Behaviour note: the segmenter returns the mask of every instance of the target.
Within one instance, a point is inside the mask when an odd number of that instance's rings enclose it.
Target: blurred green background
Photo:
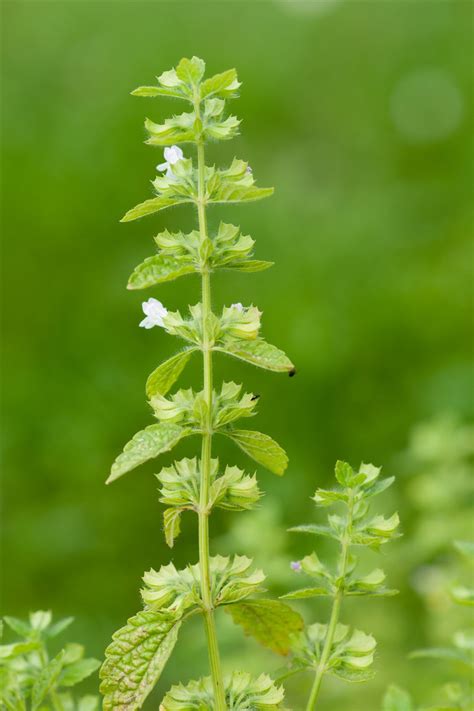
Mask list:
[[[445,672],[433,663],[408,661],[405,654],[414,647],[449,638],[457,622],[444,589],[457,570],[449,549],[452,538],[473,536],[469,513],[472,452],[467,425],[473,413],[471,365],[472,171],[472,3],[453,0],[339,0],[235,2],[12,2],[3,2],[4,355],[3,366],[4,480],[4,552],[3,611],[21,617],[37,607],[76,617],[73,635],[99,657],[114,630],[138,609],[140,578],[145,570],[172,560],[178,565],[197,559],[196,525],[190,516],[172,553],[164,545],[153,463],[108,488],[103,485],[111,462],[133,433],[152,421],[143,392],[147,374],[177,346],[164,332],[138,329],[142,299],[153,295],[173,309],[198,301],[199,285],[193,277],[141,294],[124,290],[130,270],[153,250],[152,235],[166,227],[189,228],[195,216],[185,207],[125,226],[118,223],[125,210],[148,197],[161,151],[144,145],[143,117],[161,120],[177,107],[171,101],[130,98],[129,92],[189,55],[203,56],[211,74],[235,66],[243,83],[241,97],[231,108],[243,119],[241,138],[209,149],[209,159],[224,165],[234,155],[249,160],[260,185],[275,185],[275,197],[259,204],[211,212],[211,227],[220,219],[240,225],[257,240],[257,258],[275,260],[276,266],[264,274],[216,276],[214,303],[253,302],[263,310],[264,336],[287,351],[299,369],[292,380],[219,359],[217,377],[241,381],[262,396],[255,426],[277,438],[288,450],[291,464],[283,481],[260,470],[261,487],[268,493],[259,512],[217,515],[212,525],[213,551],[253,554],[269,575],[271,592],[278,595],[299,584],[288,571],[289,561],[311,551],[314,541],[284,534],[287,526],[311,521],[315,514],[309,497],[331,478],[335,459],[373,461],[399,480],[381,504],[389,511],[399,508],[405,537],[384,554],[382,565],[402,594],[395,599],[347,603],[343,617],[378,638],[377,676],[371,684],[351,687],[327,681],[321,709],[375,710],[390,680],[409,687],[422,699]],[[186,628],[149,709],[172,682],[208,673],[200,621]],[[282,661],[260,650],[223,616],[219,621],[225,667],[257,672],[278,668]],[[299,709],[310,680],[302,677],[289,686],[288,705]],[[308,621],[324,621],[328,607],[316,600],[300,607]],[[235,450],[218,445],[223,461],[244,463]],[[198,383],[197,363],[182,383]],[[177,454],[195,453],[193,440]]]

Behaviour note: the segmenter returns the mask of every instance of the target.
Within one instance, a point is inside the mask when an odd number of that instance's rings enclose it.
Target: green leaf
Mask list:
[[[288,529],[289,532],[296,532],[307,533],[329,537],[339,541],[339,538],[335,532],[330,527],[322,525],[314,524],[308,524],[306,525],[301,525],[294,527]]]
[[[40,643],[37,641],[26,641],[24,642],[20,642],[4,645],[0,645],[0,660],[12,659],[13,658],[34,650],[40,648]]]
[[[163,87],[153,86],[141,86],[131,92],[131,95],[135,96],[144,97],[150,97],[163,96],[182,99],[186,97],[178,90]]]
[[[28,638],[31,632],[31,628],[29,624],[22,620],[15,617],[9,616],[4,616],[3,619],[8,626],[21,637]]]
[[[278,601],[263,599],[261,600],[251,600],[226,607],[226,611],[230,614],[234,622],[242,626],[246,635],[253,636],[264,646],[283,656],[290,652],[290,641],[291,635],[302,630],[304,626],[303,618],[286,604]]]
[[[454,601],[461,605],[472,606],[474,605],[474,589],[471,589],[464,586],[457,586],[451,590],[451,595]]]
[[[191,356],[195,349],[189,348],[180,352],[158,366],[149,376],[146,383],[146,393],[149,399],[157,395],[166,395],[167,393],[180,376],[189,361]]]
[[[59,678],[59,686],[70,687],[75,685],[88,677],[100,667],[101,662],[93,658],[89,658],[87,659],[82,659],[64,668]]]
[[[104,697],[103,702],[103,711],[133,711],[142,707],[144,701],[157,682],[175,645],[181,621],[164,616],[160,613],[149,610],[144,610],[128,620],[127,624],[113,635],[113,640],[106,650],[105,654],[106,658],[100,672],[101,683],[100,690]]]
[[[243,186],[230,182],[223,182],[216,191],[208,200],[209,203],[230,203],[251,202],[263,199],[274,194],[274,188],[260,188],[253,185],[247,186]]]
[[[472,655],[464,650],[448,647],[450,648],[429,648],[416,650],[410,653],[409,658],[413,659],[418,658],[422,658],[435,659],[460,663],[471,669],[473,664]]]
[[[164,523],[165,539],[167,544],[171,549],[174,545],[174,541],[178,536],[180,532],[180,519],[183,509],[181,508],[168,508],[163,512]]]
[[[215,349],[262,368],[276,372],[291,372],[295,367],[283,351],[261,339],[251,340],[237,339],[226,342],[222,347],[215,348]]]
[[[99,707],[99,700],[97,696],[91,695],[85,695],[80,699],[78,704],[77,711],[98,711]]]
[[[414,711],[414,706],[410,695],[404,690],[392,684],[388,689],[384,697],[382,711]]]
[[[112,466],[110,475],[106,482],[108,484],[120,477],[141,464],[173,448],[181,439],[189,434],[189,431],[173,423],[159,423],[151,425],[134,435],[131,441],[126,444],[122,453],[117,458]]]
[[[37,710],[49,692],[55,684],[61,672],[63,661],[64,651],[62,651],[48,663],[46,666],[42,668],[33,686],[31,700],[31,707],[32,711]]]
[[[218,98],[232,98],[238,95],[237,92],[240,85],[237,78],[237,73],[235,69],[231,69],[215,75],[205,80],[201,86],[201,99],[208,98],[214,96]]]
[[[176,68],[176,75],[181,81],[191,86],[198,84],[201,80],[205,71],[205,63],[200,57],[193,56],[191,59],[187,58],[182,58]]]
[[[163,209],[185,202],[191,202],[191,200],[182,197],[180,198],[176,196],[172,197],[166,197],[159,196],[147,200],[139,204],[127,212],[121,220],[121,222],[128,222],[157,212]]]
[[[54,637],[58,635],[71,625],[74,620],[74,617],[68,617],[60,620],[46,629],[45,632],[48,637]]]
[[[288,458],[284,450],[269,436],[257,431],[239,430],[231,430],[222,433],[231,438],[246,454],[270,471],[278,475],[283,475],[288,465]]]
[[[253,273],[265,270],[273,266],[274,262],[262,260],[247,260],[239,262],[229,263],[216,267],[224,270],[239,271],[244,272]]]
[[[454,545],[458,552],[459,552],[467,558],[474,562],[474,542],[466,541],[454,541]]]
[[[136,267],[130,277],[127,285],[127,289],[143,289],[161,283],[174,280],[182,276],[196,272],[195,265],[187,259],[176,257],[172,257],[162,254],[157,254],[146,259],[141,264]]]
[[[321,596],[331,596],[332,594],[329,590],[323,587],[315,587],[311,588],[306,588],[295,590],[280,597],[283,599],[303,599],[316,597]]]

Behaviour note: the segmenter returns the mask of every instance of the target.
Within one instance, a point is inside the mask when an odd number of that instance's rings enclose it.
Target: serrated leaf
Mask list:
[[[208,202],[217,204],[222,203],[230,203],[251,202],[261,200],[274,194],[274,188],[260,188],[253,185],[247,186],[241,186],[237,185],[233,182],[224,182],[220,185],[218,190],[209,198]]]
[[[103,711],[134,711],[142,706],[144,701],[157,682],[175,645],[181,621],[165,617],[161,613],[148,610],[144,610],[128,620],[127,624],[113,635],[113,640],[106,650],[106,658],[100,672],[101,683],[100,690],[104,697],[103,702]]]
[[[409,694],[404,690],[392,684],[388,689],[384,697],[382,711],[414,711],[414,708],[412,700]]]
[[[186,436],[190,433],[183,428],[173,423],[160,423],[151,425],[134,435],[131,441],[126,444],[122,453],[117,458],[112,466],[110,475],[106,482],[108,484],[150,459],[157,457],[158,455],[171,449],[178,443],[180,439]]]
[[[149,199],[137,205],[128,211],[120,221],[125,222],[131,221],[146,216],[175,205],[186,202],[192,202],[188,199],[175,197],[165,197],[157,196],[157,197]]]
[[[64,653],[62,650],[58,655],[49,661],[47,665],[42,668],[32,688],[31,705],[32,711],[37,710],[51,689],[55,684],[60,674],[62,668]]]
[[[287,655],[290,650],[291,635],[302,630],[304,626],[304,622],[301,616],[286,604],[273,600],[261,599],[263,600],[250,600],[226,607],[226,611],[230,614],[234,622],[242,627],[246,635],[253,636],[264,646],[281,655]]]
[[[146,393],[149,399],[157,395],[166,395],[167,393],[180,376],[189,361],[191,356],[195,349],[190,348],[176,354],[156,368],[149,376],[146,383]]]
[[[249,340],[240,339],[230,341],[215,349],[226,353],[232,356],[267,370],[278,372],[291,372],[295,367],[283,351],[261,339]]]
[[[178,257],[173,257],[163,254],[159,254],[147,258],[139,265],[134,270],[129,279],[127,286],[128,289],[140,289],[147,288],[154,285],[174,280],[182,276],[196,272],[194,264],[185,259]]]
[[[215,75],[205,80],[201,86],[201,99],[208,98],[213,96],[221,98],[231,98],[237,96],[237,91],[240,85],[237,78],[237,74],[235,69],[231,69]]]
[[[252,273],[259,272],[267,269],[273,266],[274,262],[262,260],[246,260],[241,262],[229,263],[216,267],[225,270],[238,271]]]
[[[331,596],[332,592],[327,589],[323,587],[314,587],[310,588],[306,588],[295,590],[280,597],[283,599],[303,599],[316,597],[321,596]]]
[[[239,430],[231,430],[222,433],[231,438],[246,454],[270,471],[278,475],[283,475],[288,465],[288,458],[284,450],[269,436],[257,431]]]
[[[163,512],[165,539],[167,544],[171,549],[174,545],[174,541],[180,533],[180,519],[183,509],[181,508],[168,508]]]
[[[85,659],[82,659],[69,665],[63,669],[59,678],[59,686],[69,687],[73,686],[90,676],[95,671],[100,667],[101,662],[93,658],[89,658]]]

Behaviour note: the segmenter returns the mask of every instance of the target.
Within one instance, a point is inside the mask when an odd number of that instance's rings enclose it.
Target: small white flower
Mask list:
[[[165,162],[157,165],[156,167],[158,171],[166,171],[166,177],[173,177],[173,174],[171,170],[171,165],[173,165],[180,160],[184,158],[183,152],[179,146],[173,145],[173,146],[164,148],[164,154]]]
[[[142,308],[146,317],[140,322],[139,326],[148,329],[150,329],[155,326],[164,327],[163,319],[167,314],[168,312],[161,302],[154,298],[149,298],[148,301],[142,302]]]
[[[229,308],[233,308],[235,309],[241,313],[244,311],[244,307],[242,303],[238,302],[238,303],[231,304],[231,307]]]

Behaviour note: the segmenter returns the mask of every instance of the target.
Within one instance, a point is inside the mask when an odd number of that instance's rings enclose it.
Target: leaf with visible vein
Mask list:
[[[288,529],[289,532],[296,532],[307,533],[329,537],[339,541],[339,539],[337,535],[330,527],[322,525],[314,524],[309,524],[305,525],[301,525],[294,527]]]
[[[208,201],[210,203],[234,203],[255,201],[269,197],[273,194],[275,188],[259,188],[253,185],[249,186],[240,186],[231,181],[221,183],[216,193],[212,194]]]
[[[276,372],[291,372],[295,367],[283,351],[261,339],[251,340],[245,340],[241,339],[226,343],[223,346],[216,349],[264,369]]]
[[[174,541],[180,535],[180,518],[184,509],[180,508],[169,508],[164,510],[163,514],[165,538],[167,544],[171,549],[174,545]]]
[[[318,587],[313,588],[306,588],[295,590],[280,597],[283,599],[302,599],[311,598],[319,596],[332,596],[332,592],[328,591],[326,588]]]
[[[146,383],[146,395],[150,398],[156,395],[166,395],[169,390],[177,380],[183,371],[195,349],[191,348],[180,352],[158,366],[149,376]]]
[[[304,626],[303,618],[287,605],[279,601],[264,599],[259,600],[250,600],[225,607],[226,612],[230,614],[234,622],[242,627],[246,635],[252,636],[264,646],[281,655],[287,655],[290,650],[291,635],[302,630]]]
[[[158,423],[149,426],[139,432],[126,444],[122,453],[117,458],[112,466],[110,475],[105,483],[110,483],[141,464],[171,449],[178,443],[180,439],[186,436],[190,433],[183,428],[173,423]]]
[[[192,200],[175,197],[167,197],[157,196],[159,197],[152,198],[141,203],[129,210],[120,221],[125,222],[131,221],[157,212],[163,209],[185,202],[189,202]]]
[[[127,285],[127,289],[143,289],[161,283],[174,280],[182,276],[196,272],[195,265],[182,258],[159,254],[147,258],[139,265],[134,270],[130,277]]]
[[[252,260],[251,259],[238,262],[231,262],[221,265],[217,264],[215,268],[224,270],[239,271],[244,272],[253,273],[265,270],[273,266],[274,262],[262,260]]]
[[[105,654],[106,658],[100,672],[101,683],[100,690],[104,697],[103,704],[104,711],[132,711],[139,709],[159,679],[166,663],[175,645],[181,621],[165,617],[156,611],[144,610],[128,620],[127,624],[113,635],[113,640],[106,650]]]
[[[284,450],[269,436],[257,431],[239,430],[231,430],[222,433],[231,438],[246,454],[273,473],[279,475],[283,475],[288,465],[288,458]]]

